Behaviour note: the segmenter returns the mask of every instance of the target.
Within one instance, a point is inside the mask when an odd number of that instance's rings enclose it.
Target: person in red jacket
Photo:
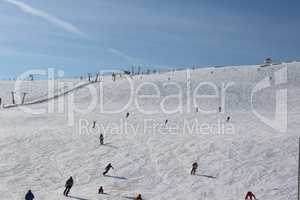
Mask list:
[[[254,200],[252,199],[256,200],[256,198],[254,194],[250,191],[248,191],[248,193],[246,195],[245,200]]]

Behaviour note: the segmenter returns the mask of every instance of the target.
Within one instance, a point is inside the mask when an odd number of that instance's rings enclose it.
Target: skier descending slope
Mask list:
[[[226,120],[226,122],[229,122],[231,118],[230,117],[229,115]]]
[[[105,169],[105,173],[104,171],[103,174],[105,177],[106,175],[110,169],[114,169],[112,165],[111,164],[110,162],[106,167]]]
[[[104,138],[103,134],[100,134],[99,141],[100,139],[100,145],[103,145],[104,143]]]
[[[29,190],[26,195],[25,198],[25,200],[33,200],[35,198],[32,192],[30,191],[32,190]]]
[[[245,200],[254,200],[252,199],[256,200],[256,198],[254,194],[250,191],[248,191],[247,196],[246,194]]]
[[[99,191],[98,189],[98,194],[104,194],[104,191],[103,186],[100,186]]]
[[[192,166],[191,175],[195,175],[196,171],[198,167],[198,163],[196,162],[194,162]]]
[[[65,187],[66,187],[64,191],[64,195],[67,196],[68,196],[69,193],[71,188],[72,188],[73,184],[73,180],[72,175],[66,182]]]

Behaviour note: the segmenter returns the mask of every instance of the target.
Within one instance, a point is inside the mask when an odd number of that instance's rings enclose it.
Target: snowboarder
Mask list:
[[[130,114],[129,113],[128,111],[126,114],[126,118],[128,118]]]
[[[142,200],[141,194],[137,194],[139,195],[134,199],[137,200]]]
[[[195,175],[196,171],[198,167],[198,163],[196,162],[194,162],[192,166],[191,175]]]
[[[250,191],[248,191],[247,196],[246,194],[245,200],[254,200],[252,199],[256,200],[256,198],[254,194]]]
[[[99,191],[98,189],[98,194],[104,194],[103,186],[100,186]]]
[[[65,187],[66,187],[64,191],[64,195],[67,196],[68,196],[69,193],[71,188],[72,188],[73,184],[73,180],[72,175],[66,182]]]
[[[226,120],[226,122],[229,122],[230,121],[230,117],[228,116]]]
[[[35,198],[32,192],[30,191],[32,190],[29,190],[26,195],[25,198],[25,200],[33,200]]]
[[[222,110],[221,106],[220,105],[219,108],[218,107],[220,114]]]
[[[197,106],[196,108],[196,112],[198,113],[199,112],[199,108]]]
[[[96,121],[93,122],[93,127],[91,128],[95,128],[96,126]]]
[[[100,134],[99,141],[100,139],[100,145],[103,145],[104,143],[104,138],[103,134]]]
[[[168,119],[165,120],[165,125],[167,125],[168,121]]]
[[[112,165],[111,164],[110,162],[106,167],[105,169],[105,173],[104,171],[103,174],[105,177],[106,175],[109,171],[110,169],[114,169]]]

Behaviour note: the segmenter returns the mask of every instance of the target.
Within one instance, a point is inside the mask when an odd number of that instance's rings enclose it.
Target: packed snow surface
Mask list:
[[[162,74],[142,75],[131,77],[118,77],[115,83],[107,75],[101,83],[93,83],[46,102],[0,110],[0,187],[1,199],[16,200],[24,199],[25,194],[30,188],[38,200],[57,200],[68,199],[62,195],[66,180],[72,175],[74,179],[74,185],[70,192],[71,198],[80,200],[117,199],[133,199],[140,192],[145,199],[161,200],[165,199],[176,200],[243,200],[247,191],[252,191],[259,200],[291,200],[297,197],[298,141],[300,125],[300,63],[288,63],[269,67],[246,66],[175,71]],[[50,97],[48,81],[25,81],[19,91],[28,93],[28,102]],[[11,93],[14,89],[14,81],[0,81],[0,95],[6,105],[11,103]],[[282,130],[263,121],[262,117],[272,120],[280,110],[280,120],[287,120],[286,129]],[[114,168],[105,178],[102,174],[107,163],[112,163]],[[194,161],[198,161],[199,167],[195,176],[190,175],[191,166]],[[256,86],[261,84],[262,80],[270,84],[251,95]],[[281,109],[276,110],[277,100],[282,107],[287,109],[286,119]],[[105,145],[99,145],[99,133],[104,133]],[[97,194],[99,186],[104,186],[105,195]],[[55,84],[54,95],[61,91],[61,85]],[[287,91],[286,102],[277,96]],[[79,81],[69,80],[75,87]],[[193,96],[206,95],[194,100]],[[116,113],[106,113],[114,110],[121,110]],[[96,127],[92,129],[93,121],[97,122]],[[225,121],[230,115],[230,122]],[[218,111],[220,104],[222,111]],[[127,111],[130,115],[126,119]]]

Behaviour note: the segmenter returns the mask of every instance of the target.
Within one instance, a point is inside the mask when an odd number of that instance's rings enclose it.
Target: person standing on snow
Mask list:
[[[250,191],[248,191],[248,193],[246,195],[245,200],[254,200],[252,199],[256,200],[256,198],[254,194]]]
[[[32,190],[29,190],[26,195],[25,198],[25,200],[33,200],[35,198],[32,192],[30,191]]]
[[[104,138],[103,134],[100,134],[99,141],[100,139],[100,145],[103,145],[104,143]]]
[[[192,166],[191,175],[195,175],[196,171],[198,167],[198,163],[196,162],[194,162]]]
[[[64,191],[64,195],[67,196],[68,196],[69,193],[71,188],[72,188],[73,184],[73,180],[72,175],[66,182],[65,187],[66,187]]]
[[[109,171],[110,169],[114,169],[112,165],[111,164],[110,162],[106,167],[105,169],[105,173],[104,171],[103,174],[105,177],[106,175]]]

